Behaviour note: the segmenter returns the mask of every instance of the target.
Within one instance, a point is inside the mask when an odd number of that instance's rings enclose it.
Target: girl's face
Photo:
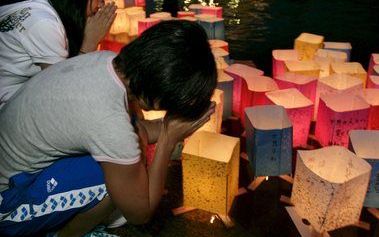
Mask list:
[[[95,15],[98,10],[102,7],[103,7],[105,3],[104,0],[88,0],[87,4],[87,8],[86,15],[88,17]]]

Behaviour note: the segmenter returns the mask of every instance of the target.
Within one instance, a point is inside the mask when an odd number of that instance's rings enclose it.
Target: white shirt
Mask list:
[[[48,0],[29,0],[0,7],[0,108],[29,78],[37,74],[42,69],[37,64],[41,63],[48,64],[54,64],[68,57],[68,45],[64,27],[56,12],[48,2]]]

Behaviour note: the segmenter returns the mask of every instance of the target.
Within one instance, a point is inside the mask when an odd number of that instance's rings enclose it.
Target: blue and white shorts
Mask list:
[[[105,185],[103,172],[99,164],[90,156],[63,158],[55,162],[50,166],[35,174],[25,173],[20,173],[10,178],[9,189],[0,193],[0,236],[39,236],[49,232],[55,231],[61,228],[76,215],[92,208],[100,202],[107,194]]]

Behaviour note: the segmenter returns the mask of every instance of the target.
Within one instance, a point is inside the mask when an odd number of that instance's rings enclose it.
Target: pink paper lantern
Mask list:
[[[368,129],[373,130],[379,130],[379,89],[369,88],[371,89],[365,89],[361,92],[361,96],[370,106],[370,111],[367,130]]]
[[[283,106],[286,110],[289,117],[293,125],[293,147],[304,147],[307,145],[307,141],[309,133],[310,125],[313,113],[313,102],[306,97],[298,90],[294,88],[279,90],[266,93],[267,99],[273,104]]]
[[[367,87],[368,88],[379,88],[379,76],[370,75],[368,78]]]
[[[284,63],[287,71],[299,74],[316,77],[319,77],[320,73],[320,66],[315,62],[310,60],[308,61],[300,61],[286,60]]]
[[[228,42],[227,42],[223,40],[216,39],[213,39],[209,40],[210,45],[212,49],[216,48],[220,48],[226,51],[227,52],[229,52],[229,49]]]
[[[145,19],[139,20],[138,23],[138,36],[140,35],[146,30],[154,25],[158,24],[161,21],[158,19],[151,18],[147,18]]]
[[[135,6],[141,7],[145,7],[146,3],[145,5],[145,0],[135,0]]]
[[[263,76],[264,72],[260,70],[246,65],[240,64],[232,64],[232,65],[225,69],[224,72],[229,75],[233,78],[233,92],[232,111],[233,115],[239,118],[240,118],[244,115],[240,113],[241,104],[242,88],[242,82],[245,78],[253,76]]]
[[[191,11],[179,11],[177,12],[177,16],[178,18],[189,17],[194,17],[195,15],[195,13]]]
[[[343,52],[334,50],[318,49],[314,57],[314,61],[320,66],[320,77],[330,76],[330,69],[331,63],[338,62],[347,62],[348,57],[346,53],[347,52]]]
[[[360,96],[343,93],[341,94],[331,94],[325,95],[321,94],[316,124],[315,135],[322,146],[335,145],[339,145],[347,147],[349,138],[348,134],[350,130],[357,129],[367,129],[370,107]]]
[[[282,75],[275,78],[274,78],[280,90],[281,89],[297,88],[300,92],[314,103],[315,101],[316,90],[317,82],[318,78],[316,77],[309,76],[288,72],[287,72]]]
[[[367,74],[368,72],[368,75],[372,75],[374,70],[374,66],[377,65],[379,65],[379,54],[371,54],[369,66],[368,70]]]
[[[223,10],[222,7],[210,6],[205,6],[200,9],[201,14],[206,14],[215,16],[219,18],[223,18],[222,17]]]
[[[289,60],[299,60],[299,56],[297,51],[293,49],[279,49],[277,50],[273,50],[272,53],[272,57],[273,65],[272,72],[273,78],[274,78],[283,74],[286,72],[286,69],[284,61]]]
[[[366,72],[361,64],[357,62],[347,62],[343,63],[331,63],[330,71],[332,75],[333,73],[342,74],[347,74],[352,76],[357,77],[361,79],[363,83],[363,88],[365,88],[367,80],[367,72]]]
[[[107,50],[112,51],[116,53],[119,53],[121,50],[126,44],[114,41],[104,40],[102,40],[99,45],[99,50]]]
[[[190,11],[194,12],[195,14],[199,14],[201,13],[201,9],[205,6],[203,6],[200,4],[190,4],[192,5],[188,5],[190,6],[188,7]]]

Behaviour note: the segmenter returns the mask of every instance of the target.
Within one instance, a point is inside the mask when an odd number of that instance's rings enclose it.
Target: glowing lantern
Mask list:
[[[272,53],[273,66],[272,70],[272,74],[274,78],[283,74],[286,72],[285,61],[298,61],[299,59],[299,57],[297,51],[292,49],[287,49],[289,50],[273,50]]]
[[[145,7],[146,3],[145,5],[145,0],[135,0],[134,4],[135,2],[135,6],[141,7]]]
[[[155,25],[161,21],[159,19],[149,18],[145,18],[147,19],[138,20],[138,35],[142,34],[143,32],[154,25]]]
[[[138,6],[143,7],[141,6],[145,6],[145,1],[143,0],[105,0],[105,3],[108,3],[115,2],[115,3],[118,8],[119,9],[123,9],[127,7]]]
[[[379,89],[376,89],[373,88],[369,89],[365,89],[361,92],[361,96],[370,106],[370,110],[368,124],[367,129],[378,130],[379,130]]]
[[[300,58],[300,60],[312,60],[317,50],[323,47],[323,45],[324,37],[319,35],[312,34],[306,33],[301,33],[295,40],[294,48],[298,51]]]
[[[375,65],[373,68],[373,75],[379,75],[379,65]]]
[[[99,45],[99,50],[107,50],[112,51],[116,53],[119,53],[121,50],[125,45],[126,44],[114,41],[106,40],[102,40]]]
[[[212,53],[213,54],[215,59],[221,57],[223,57],[227,62],[229,59],[229,52],[222,48],[216,47],[212,48],[211,47]]]
[[[129,1],[125,0],[105,0],[104,3],[107,4],[113,2],[114,2],[118,9],[125,9],[123,8],[127,7],[127,2]]]
[[[194,17],[189,16],[185,16],[179,19],[181,20],[185,20],[193,22],[197,22],[197,19]]]
[[[379,88],[379,76],[374,76],[372,75],[368,77],[367,88]]]
[[[355,129],[366,129],[368,123],[369,109],[369,105],[361,97],[354,95],[342,93],[343,94],[329,94],[327,95],[321,94],[320,99],[315,132],[315,136],[322,146],[333,145],[339,145],[347,147],[348,143],[348,131]]]
[[[246,122],[246,147],[249,160],[255,177],[260,176],[276,176],[292,173],[292,125],[287,115],[286,111],[282,106],[270,105],[264,105],[262,106],[254,106],[245,110]]]
[[[348,62],[346,63],[332,63],[331,66],[331,73],[343,74],[347,74],[352,76],[357,77],[361,79],[363,83],[363,87],[365,87],[366,84],[367,74],[366,72],[360,63],[354,62]]]
[[[282,75],[275,78],[277,80],[275,80],[280,90],[281,89],[295,88],[297,89],[305,96],[309,99],[314,103],[315,99],[316,90],[317,82],[318,77],[307,76],[299,74],[287,72]]]
[[[130,8],[126,8],[127,13],[130,23],[129,32],[128,32],[130,36],[134,36],[138,35],[138,21],[141,20],[145,19],[145,11],[140,7],[132,7]]]
[[[229,49],[228,42],[222,40],[214,39],[213,40],[209,40],[210,45],[212,49],[216,48],[220,48],[228,52],[229,52]]]
[[[307,151],[298,151],[296,169],[291,199],[297,213],[303,218],[307,219],[315,230],[320,233],[336,229],[353,224],[358,223],[368,184],[371,168],[369,164],[345,148],[338,146],[332,146],[315,150]]]
[[[351,44],[348,42],[324,42],[324,49],[336,51],[342,52],[346,53],[347,57],[347,61],[350,61],[351,52],[352,48]]]
[[[233,115],[238,117],[240,118],[244,115],[240,113],[241,103],[242,90],[242,86],[244,79],[244,78],[256,76],[262,76],[264,72],[260,70],[255,68],[250,67],[246,65],[240,64],[232,64],[232,65],[225,69],[224,71],[233,78],[233,94],[232,109]]]
[[[115,34],[124,33],[128,32],[130,27],[130,22],[127,13],[127,9],[117,9],[116,12],[116,17],[110,29],[110,34]]]
[[[195,13],[191,11],[179,11],[177,12],[177,16],[178,18],[189,17],[187,16],[191,17],[194,17],[195,15]]]
[[[306,146],[309,133],[310,125],[313,113],[313,104],[311,100],[310,100],[295,88],[291,88],[289,89],[279,90],[266,93],[268,100],[274,104],[282,106],[285,108],[293,126],[293,146],[296,147],[302,146]]]
[[[330,76],[330,64],[333,62],[345,62],[347,61],[347,57],[346,53],[337,51],[321,49],[318,49],[314,57],[314,61],[319,64],[320,68],[320,77]]]
[[[233,78],[225,73],[223,70],[218,70],[218,81],[217,88],[223,91],[224,93],[224,98],[223,115],[223,119],[225,119],[229,118],[232,114],[232,106],[233,86]]]
[[[201,9],[204,7],[200,4],[190,4],[192,5],[188,5],[190,6],[188,7],[190,11],[194,12],[196,14],[201,14]]]
[[[353,130],[349,132],[350,140],[350,146],[352,151],[359,157],[364,159],[370,164],[372,168],[370,180],[369,185],[364,204],[364,206],[379,208],[379,188],[377,184],[379,183],[379,131],[361,130]]]
[[[225,38],[224,19],[222,18],[218,18],[213,16],[209,17],[210,15],[205,14],[201,14],[199,15],[195,15],[195,17],[199,20],[199,24],[203,27],[207,34],[209,39],[219,39],[224,40]]]
[[[286,71],[304,75],[316,77],[319,77],[320,71],[320,67],[318,64],[313,61],[294,61],[288,60],[290,61],[285,61]]]
[[[222,17],[223,10],[222,7],[209,6],[205,6],[200,9],[201,14],[207,14],[212,15],[219,18],[223,18]]]
[[[184,147],[182,163],[183,171],[183,186],[184,206],[194,207],[218,214],[227,215],[232,205],[234,198],[238,191],[239,162],[240,146],[238,138],[226,136],[219,134],[202,131],[196,133],[190,137]]]
[[[158,19],[164,21],[168,20],[172,20],[172,18],[171,13],[167,12],[156,12],[158,13],[154,13],[150,14],[150,18]]]
[[[374,66],[379,65],[379,54],[371,54],[369,65],[368,71],[368,75],[373,75],[374,70]]]
[[[207,131],[217,133],[221,133],[221,126],[223,114],[224,93],[222,90],[216,89],[211,99],[212,101],[216,102],[216,104],[215,113],[211,115],[210,120],[201,127],[198,131]]]

